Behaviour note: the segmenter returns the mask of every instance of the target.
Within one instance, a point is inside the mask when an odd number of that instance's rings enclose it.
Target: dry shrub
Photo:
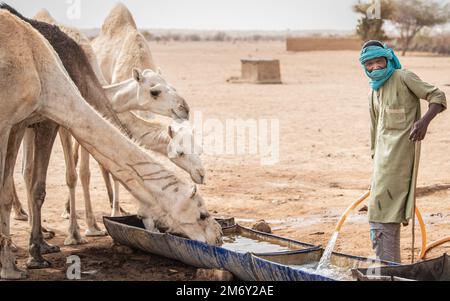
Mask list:
[[[443,55],[450,55],[450,32],[445,32],[443,33],[430,35],[426,34],[422,34],[415,37],[409,48],[409,51],[426,52],[438,54]],[[394,47],[399,51],[403,50],[402,47],[402,43],[400,43],[399,39],[395,39],[393,42]]]

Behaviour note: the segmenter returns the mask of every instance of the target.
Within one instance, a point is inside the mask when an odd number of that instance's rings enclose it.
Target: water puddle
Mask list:
[[[329,264],[327,266],[320,269],[317,268],[318,264],[317,262],[303,265],[288,265],[292,268],[301,270],[307,273],[314,274],[341,281],[354,281],[352,275],[351,268],[345,267],[339,267]]]
[[[292,248],[279,244],[258,239],[253,237],[247,236],[240,234],[231,234],[223,236],[223,243],[222,247],[226,249],[241,253],[251,252],[254,253],[260,253],[283,252],[297,250],[300,248]]]

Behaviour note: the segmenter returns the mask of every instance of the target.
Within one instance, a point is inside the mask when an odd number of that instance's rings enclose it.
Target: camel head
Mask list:
[[[168,133],[171,139],[167,147],[168,156],[171,161],[189,173],[193,181],[198,184],[204,184],[205,175],[206,173],[200,157],[203,151],[202,147],[195,142],[194,128],[186,121],[174,120],[168,129]]]
[[[142,71],[137,68],[133,68],[133,79],[138,83],[137,96],[137,103],[135,107],[136,110],[146,111],[150,111],[164,116],[186,120],[189,120],[189,107],[185,100],[177,92],[161,75],[160,71],[156,72],[149,69]]]
[[[140,208],[138,214],[142,219],[146,228],[152,231],[157,230],[164,233],[170,233],[179,236],[207,243],[213,245],[220,245],[222,242],[222,231],[221,227],[214,218],[210,216],[203,199],[197,192],[196,185],[190,188],[189,197],[179,200],[173,200],[148,207],[145,206]]]

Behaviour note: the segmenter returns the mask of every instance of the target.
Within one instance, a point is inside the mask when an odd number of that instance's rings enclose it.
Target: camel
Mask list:
[[[168,125],[160,121],[146,121],[131,113],[126,111],[117,115],[119,120],[127,127],[131,135],[143,146],[151,150],[156,151],[168,157],[170,152],[171,161],[189,173],[194,182],[203,184],[205,172],[200,157],[202,151],[200,146],[193,144],[194,138],[193,130],[188,124],[178,121]],[[134,108],[141,108],[148,105],[149,100],[138,94],[150,95],[154,88],[161,90],[166,84],[151,70],[140,71],[136,69],[133,70],[134,78],[118,84],[104,87],[104,92],[117,102],[112,101],[113,110],[118,113],[123,106]],[[82,152],[80,175],[85,201],[87,228],[85,232],[85,236],[97,236],[106,235],[105,231],[101,230],[96,223],[92,208],[89,190],[89,175],[86,171],[89,165],[89,159],[88,154]],[[165,114],[170,109],[164,109],[172,98],[162,95],[162,100],[154,100],[150,108]],[[118,198],[111,204],[113,216],[120,216]],[[67,201],[63,215],[66,218],[70,218],[70,202]],[[13,203],[16,207],[21,207],[19,200],[16,196]],[[67,147],[71,147],[71,144],[63,143],[63,151],[68,152]],[[73,175],[76,171],[68,171],[68,175]],[[64,133],[61,128],[60,133],[62,138]],[[23,161],[27,162],[28,155]],[[74,147],[76,153],[78,147]],[[158,106],[157,102],[162,102]],[[72,167],[67,165],[67,169]]]
[[[102,85],[107,85],[107,83],[98,65],[95,54],[93,52],[89,39],[82,34],[77,30],[66,26],[60,25],[59,27],[74,40],[76,41],[79,46],[83,49],[97,77]],[[17,220],[21,220],[24,221],[28,220],[28,215],[23,209],[15,191],[14,192],[16,196],[13,203],[13,206],[15,214],[14,218]],[[43,9],[38,12],[34,18],[36,20],[48,23],[56,26],[56,22],[47,10]],[[24,145],[25,157],[30,157],[32,153],[32,148],[29,148],[28,145],[33,143],[31,130],[27,130],[24,138],[26,142]],[[65,129],[60,129],[60,135],[61,139],[71,139],[66,137]],[[62,145],[67,145],[68,141],[61,141]],[[68,173],[68,177],[72,177],[73,178],[73,174]],[[23,166],[23,172],[25,177],[25,169]],[[78,181],[73,179],[69,182]]]
[[[100,33],[98,37],[94,39],[92,43],[93,49],[100,63],[100,67],[108,82],[112,84],[122,81],[126,78],[130,67],[136,67],[142,69],[160,70],[155,64],[148,44],[144,36],[139,32],[132,14],[124,4],[118,3],[111,11],[105,20]],[[149,119],[154,119],[154,114],[147,111],[137,111],[136,114],[141,117]]]
[[[131,13],[124,4],[118,3],[111,11],[105,20],[99,35],[91,44],[105,78],[109,83],[114,84],[126,79],[130,68],[149,69],[156,71],[161,74],[160,68],[156,68],[148,43],[145,38],[138,30],[134,19]],[[109,174],[102,171],[110,200],[112,204],[119,202],[119,183],[114,179],[114,191],[110,184]],[[149,111],[138,111],[134,114],[147,119],[153,117],[153,113],[148,115]],[[205,176],[204,170],[201,183],[197,181],[198,177],[192,177],[197,184],[202,184]],[[139,120],[130,120],[134,115],[129,115],[130,122],[139,123]]]
[[[122,131],[128,133],[108,105],[108,101],[83,51],[76,43],[54,26],[44,23],[27,19],[3,3],[0,8],[4,8],[12,12],[23,20],[37,28],[45,37],[49,38],[63,62],[64,66],[80,88],[81,95],[87,95],[85,99],[90,101],[93,105],[108,118],[120,127]],[[42,204],[45,198],[45,177],[51,148],[58,128],[51,116],[47,116],[50,120],[45,120],[33,126],[35,137],[34,157],[30,183],[25,182],[30,188],[32,217],[32,227],[29,250],[31,255],[26,265],[30,268],[37,268],[46,267],[50,264],[42,258],[41,252],[53,252],[58,251],[56,247],[48,245],[42,238],[40,212]],[[73,243],[79,243],[81,239],[74,214],[76,210],[71,210],[71,224],[69,228],[69,237],[65,240],[73,240]],[[112,149],[118,152],[114,155],[116,163],[107,162],[107,167],[111,166],[116,168],[116,173],[112,172],[113,175],[117,174],[118,164],[120,160],[117,155],[121,153],[126,157],[130,153],[117,151],[117,146],[110,145]],[[184,222],[168,229],[180,229],[173,232],[185,232],[190,224]],[[78,117],[68,113],[65,118],[70,120],[74,118],[78,120],[85,118],[82,112]],[[142,200],[142,192],[137,193],[134,189],[131,194]],[[94,136],[92,124],[87,129],[85,124],[83,128],[88,131]],[[92,153],[93,146],[91,142],[86,149]],[[71,198],[71,208],[75,206],[74,198]],[[174,176],[165,176],[161,180],[167,180]],[[65,129],[69,128],[66,124],[59,122]],[[199,234],[188,233],[194,237],[199,237]],[[172,114],[179,107],[170,109]],[[72,135],[80,141],[80,135]],[[155,217],[160,216],[161,211],[157,211]],[[174,180],[168,187],[176,185]],[[97,137],[99,141],[107,137]],[[78,112],[68,107],[69,111]],[[131,183],[127,183],[126,187],[130,187]],[[163,190],[168,189],[163,184]],[[13,189],[8,186],[8,191]],[[61,107],[61,113],[65,109]],[[165,171],[160,169],[158,173]],[[82,146],[86,145],[79,141]],[[107,132],[102,134],[108,136]],[[191,227],[188,231],[193,230]]]
[[[176,93],[172,93],[172,88],[157,74],[150,70],[141,71],[134,68],[133,73],[134,78],[130,79],[118,84],[107,86],[103,88],[107,96],[110,96],[113,110],[117,113],[123,112],[119,119],[128,129],[133,137],[142,137],[135,134],[143,135],[143,132],[151,134],[156,128],[154,124],[148,129],[148,125],[144,121],[139,122],[137,117],[127,117],[131,114],[125,111],[124,106],[128,109],[140,109],[151,110],[167,116],[175,106],[176,108],[180,101],[186,107],[183,100]],[[85,198],[86,218],[88,228],[85,232],[86,236],[101,236],[107,233],[99,228],[94,218],[89,191],[89,157],[84,149],[81,156],[80,177]],[[204,171],[199,156],[195,154],[189,153],[189,155],[179,156],[172,161],[190,173],[193,179],[198,183],[203,183]],[[60,137],[69,141],[62,141],[64,153],[69,154],[67,147],[71,147],[70,137],[64,131],[64,129],[60,129]],[[162,147],[156,143],[152,143],[146,138],[145,144],[149,149],[158,148]],[[64,217],[70,218],[69,201],[66,203],[66,210],[63,214]],[[25,148],[26,152],[31,149],[30,142],[32,144],[31,140],[26,139]],[[22,208],[17,196],[13,203],[15,208]],[[74,197],[74,188],[69,186],[70,195],[69,199]],[[76,173],[76,170],[69,170],[68,177]],[[74,164],[68,164],[67,169],[74,168]],[[32,157],[28,154],[23,162],[28,162],[27,158]],[[167,145],[170,141],[158,141]],[[72,244],[74,240],[66,242],[66,244]],[[26,169],[25,178],[30,169]],[[18,211],[23,211],[23,209],[16,210],[16,216]],[[114,208],[113,202],[110,207]],[[181,115],[185,115],[182,110]],[[118,211],[113,211],[116,215]],[[84,242],[81,238],[79,242]]]
[[[8,11],[0,9],[0,52],[2,59],[0,63],[0,140],[0,188],[1,246],[0,257],[2,265],[0,276],[6,279],[19,279],[25,277],[25,273],[17,268],[11,249],[10,226],[10,215],[12,204],[12,171],[25,127],[32,125],[40,127],[53,126],[46,119],[55,122],[63,127],[125,186],[141,204],[141,208],[150,207],[151,211],[145,211],[143,216],[158,229],[212,244],[221,244],[221,227],[209,214],[202,198],[197,192],[195,185],[180,180],[175,174],[168,171],[159,163],[158,155],[144,150],[98,113],[88,104],[69,75],[57,53],[43,36],[29,24],[29,20],[12,11],[14,15]],[[40,216],[35,209],[41,206],[45,196],[45,178],[38,169],[45,169],[50,152],[46,153],[35,151],[35,168],[33,174],[32,220],[38,227],[32,230],[32,237],[40,237]],[[74,42],[64,35],[54,27],[51,32],[67,43]],[[45,141],[39,136],[41,132],[36,131],[35,141]],[[71,48],[82,54],[81,49],[74,43]],[[87,68],[85,75],[95,75],[92,69]],[[31,248],[35,247],[35,239],[30,239]],[[71,58],[76,60],[85,56]],[[56,130],[51,133],[56,136]]]
[[[205,173],[199,157],[201,150],[200,146],[195,146],[195,153],[180,142],[186,141],[193,141],[193,133],[184,123],[182,134],[182,139],[165,138],[161,138],[163,131],[169,129],[169,135],[174,133],[173,127],[168,127],[155,121],[147,123],[131,112],[126,111],[133,109],[147,110],[166,116],[166,109],[164,105],[169,101],[163,101],[160,105],[156,105],[157,99],[149,105],[146,98],[140,96],[149,96],[148,89],[143,89],[141,81],[147,84],[153,97],[166,100],[176,91],[165,80],[161,78],[159,73],[155,74],[150,70],[141,71],[134,67],[133,72],[133,79],[127,79],[120,83],[104,87],[114,109],[122,123],[124,123],[136,139],[147,148],[167,154],[167,147],[174,149],[179,149],[183,150],[171,158],[172,162],[188,172],[196,184],[203,184]],[[75,40],[86,53],[94,70],[99,70],[95,56],[87,38],[77,29],[58,24],[46,10],[41,10],[33,19],[59,26],[62,31]],[[113,216],[118,215],[118,201],[118,184],[115,180],[115,192],[113,196],[108,172],[100,166],[109,195]],[[80,168],[80,175],[86,202],[86,219],[94,219],[90,204],[89,181],[86,177],[90,172],[84,168]],[[88,237],[106,234],[99,229],[94,222],[88,222],[87,225],[94,225],[94,229],[89,226],[85,233]],[[82,166],[88,168],[89,164],[89,157],[86,153],[82,153]],[[66,218],[70,217],[69,203],[66,203],[65,212],[61,215]],[[103,76],[99,77],[100,82],[104,81]],[[150,136],[158,139],[151,141]],[[145,135],[145,139],[139,139]],[[177,136],[181,136],[178,131]]]
[[[108,83],[115,83],[120,82],[128,78],[130,68],[150,69],[156,71],[156,67],[154,63],[148,43],[144,37],[138,30],[132,15],[125,5],[118,3],[111,11],[105,20],[100,33],[98,37],[91,42],[92,46],[97,57],[98,62],[105,78]]]

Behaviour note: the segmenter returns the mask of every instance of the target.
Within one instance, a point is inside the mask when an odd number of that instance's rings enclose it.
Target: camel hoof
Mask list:
[[[28,269],[42,269],[51,267],[51,266],[50,262],[43,259],[40,261],[37,260],[31,257],[31,258],[28,259],[26,265]]]
[[[97,229],[89,229],[85,231],[85,236],[90,237],[106,236],[107,234],[107,232],[103,230]]]
[[[18,269],[19,268],[15,267],[14,268],[9,270],[2,268],[0,275],[1,280],[2,279],[11,280],[19,280],[26,279],[28,275],[28,274],[26,271]]]
[[[123,209],[121,207],[120,209],[120,214],[121,212],[122,216],[127,216],[131,214],[129,213]]]
[[[118,217],[122,216],[122,213],[119,211],[112,211],[111,216],[112,217]]]
[[[61,215],[62,218],[66,219],[70,219],[70,212],[66,210],[67,211],[64,211]],[[81,219],[81,218],[77,213],[76,215],[76,219]]]
[[[60,248],[58,246],[52,245],[45,243],[43,244],[41,244],[40,247],[41,254],[47,254],[56,253],[60,252]]]
[[[85,244],[88,242],[79,235],[71,235],[67,237],[64,242],[64,245],[68,246],[71,245],[76,245]]]
[[[42,231],[43,238],[47,240],[51,239],[55,237],[55,233],[54,231],[50,231],[43,228]]]
[[[45,240],[49,240],[55,237],[55,233],[51,231],[49,232],[44,232],[42,233],[43,237]]]
[[[18,213],[15,213],[14,218],[15,220],[22,221],[28,221],[28,215],[23,211],[22,211]]]
[[[66,211],[64,211],[61,215],[61,217],[65,219],[69,219],[70,217],[70,212]]]
[[[13,253],[17,253],[18,251],[18,247],[16,245],[12,244],[11,246],[11,250]]]

